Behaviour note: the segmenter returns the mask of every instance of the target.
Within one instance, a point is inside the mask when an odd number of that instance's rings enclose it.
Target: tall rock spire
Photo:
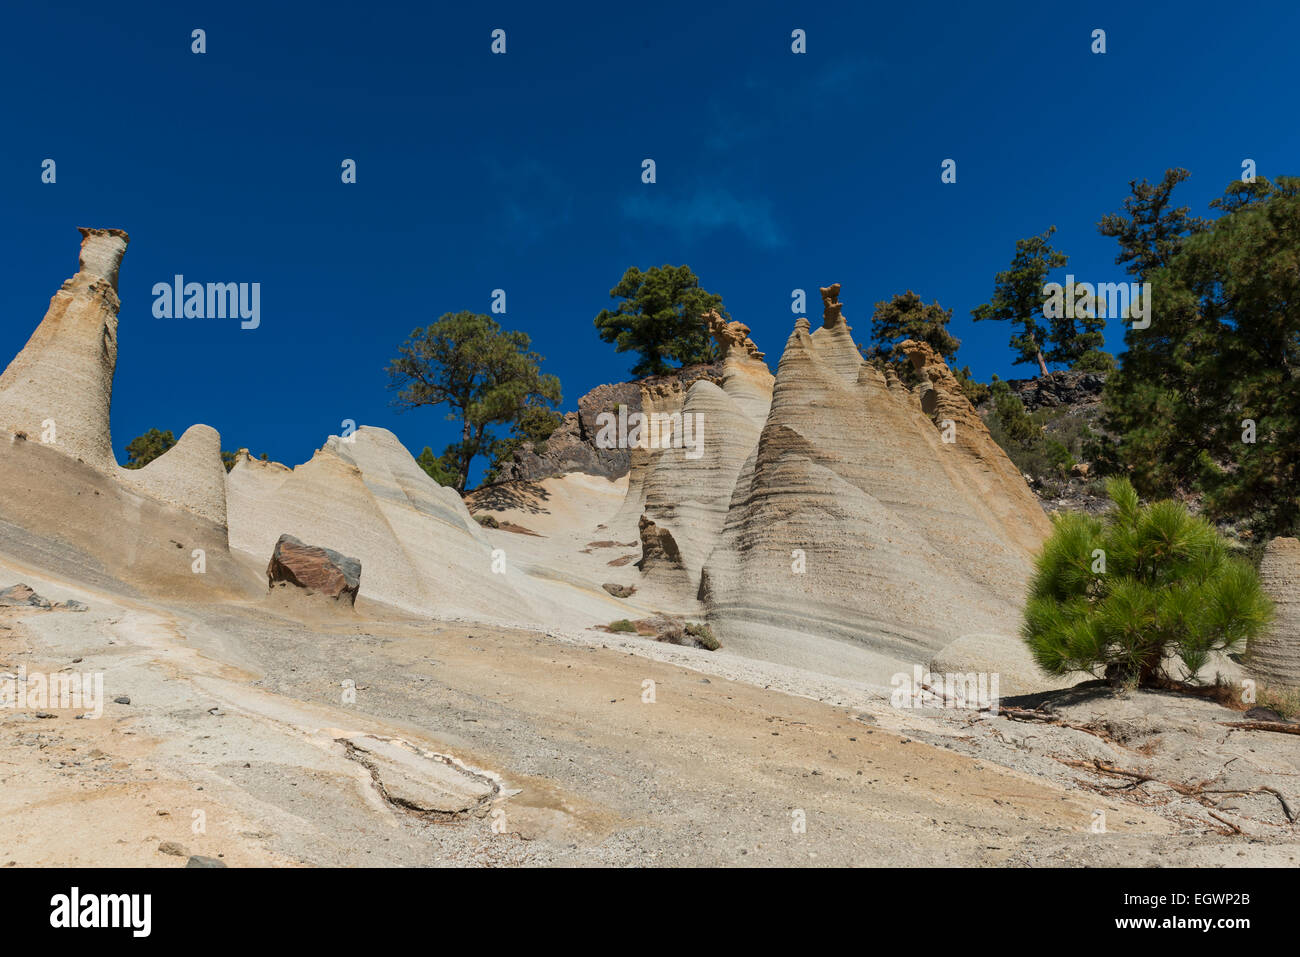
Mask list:
[[[116,478],[118,482],[165,503],[186,509],[218,525],[225,525],[225,471],[220,459],[220,436],[208,426],[196,425],[187,430],[174,448],[139,471],[119,468],[112,447],[110,419],[120,302],[117,291],[119,267],[130,238],[120,229],[80,228],[82,239],[77,274],[63,283],[36,331],[0,378],[0,427],[47,445]]]
[[[115,465],[109,430],[112,383],[116,360],[119,300],[117,293],[118,269],[129,239],[122,229],[83,229],[78,273],[64,283],[52,299],[46,315],[21,351],[0,378],[0,425],[11,432],[25,432],[32,441],[45,438],[65,453],[102,469]]]

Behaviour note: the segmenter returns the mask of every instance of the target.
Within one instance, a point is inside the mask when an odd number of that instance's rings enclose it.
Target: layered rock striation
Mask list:
[[[801,317],[787,343],[775,377],[771,403],[749,463],[740,469],[721,531],[702,572],[701,592],[718,636],[732,650],[811,669],[882,682],[917,663],[947,662],[1005,672],[1003,688],[1043,686],[1016,633],[1032,553],[1049,531],[1049,524],[1024,481],[992,439],[941,360],[920,343],[906,346],[924,381],[916,393],[862,360],[843,315],[838,283],[823,289],[823,323],[816,331]]]
[[[1279,536],[1269,543],[1260,564],[1261,585],[1274,603],[1275,619],[1266,636],[1252,643],[1248,651],[1247,663],[1251,672],[1268,684],[1275,684],[1291,688],[1300,688],[1300,539]]]

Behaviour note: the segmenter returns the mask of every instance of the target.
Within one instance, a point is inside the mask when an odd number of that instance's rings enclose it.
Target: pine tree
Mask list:
[[[1186,237],[1166,264],[1149,273],[1153,296],[1150,328],[1127,330],[1122,369],[1108,379],[1104,393],[1106,430],[1118,437],[1101,464],[1127,473],[1145,495],[1204,494],[1212,516],[1244,521],[1257,539],[1300,531],[1300,304],[1300,179],[1281,178],[1275,183],[1232,184],[1214,205],[1225,212],[1211,226]]]
[[[126,446],[127,460],[124,467],[130,469],[140,469],[176,445],[176,440],[171,430],[161,431],[152,427],[149,431],[135,438]]]
[[[460,458],[460,451],[456,445],[452,444],[445,449],[441,456],[435,456],[430,446],[425,446],[422,452],[416,459],[417,464],[438,484],[448,487],[455,487],[458,477],[458,465]]]
[[[688,266],[665,265],[644,271],[631,266],[610,293],[611,298],[624,300],[613,310],[603,309],[594,320],[602,341],[614,343],[618,352],[633,351],[641,356],[631,370],[635,376],[661,375],[673,370],[672,361],[684,365],[714,361],[717,357],[716,347],[702,316],[713,309],[729,321],[721,296],[710,293],[700,287],[698,278]]]
[[[1152,184],[1145,179],[1130,181],[1131,195],[1123,201],[1123,213],[1106,214],[1097,225],[1102,235],[1116,238],[1122,248],[1116,259],[1116,265],[1126,265],[1129,273],[1143,280],[1152,271],[1170,262],[1188,236],[1208,226],[1207,220],[1190,216],[1188,207],[1169,208],[1172,190],[1191,175],[1185,168],[1167,169],[1160,183]]]
[[[1176,415],[1199,433],[1198,484],[1207,494],[1207,508],[1215,517],[1241,519],[1258,539],[1300,532],[1300,179],[1281,178],[1250,193],[1248,202],[1231,202],[1243,193],[1230,187],[1226,207],[1232,211],[1215,222],[1213,228],[1190,239],[1169,272],[1176,289],[1186,297],[1194,296],[1198,325],[1189,339],[1189,376]]]
[[[1165,677],[1170,658],[1177,657],[1192,678],[1207,665],[1210,653],[1241,651],[1268,626],[1272,610],[1251,564],[1231,554],[1229,544],[1203,519],[1191,516],[1183,505],[1167,500],[1141,507],[1136,491],[1125,479],[1111,479],[1107,489],[1116,508],[1102,519],[1078,511],[1061,513],[1054,518],[1054,530],[1036,561],[1021,633],[1038,665],[1051,676],[1086,673],[1138,684],[1155,684]]]
[[[952,317],[952,310],[943,308],[937,301],[927,306],[920,296],[909,290],[904,293],[894,295],[890,300],[876,302],[871,325],[872,347],[867,351],[869,355],[890,362],[906,361],[896,350],[898,343],[908,339],[926,342],[951,366],[961,342],[950,334],[947,327]]]
[[[1172,262],[1190,236],[1206,228],[1206,221],[1190,215],[1187,207],[1171,207],[1173,189],[1191,175],[1184,169],[1167,169],[1160,183],[1130,181],[1131,195],[1123,201],[1123,212],[1104,215],[1098,224],[1099,232],[1117,239],[1120,249],[1115,261],[1139,280],[1153,282],[1150,326],[1138,330],[1128,325],[1120,369],[1106,380],[1104,429],[1119,438],[1115,445],[1099,447],[1096,464],[1102,471],[1126,472],[1143,495],[1169,495],[1188,491],[1201,449],[1195,429],[1178,430],[1175,414],[1193,397],[1186,391],[1195,359],[1197,314],[1193,297],[1178,294],[1160,271]]]
[[[1044,234],[1015,241],[1016,250],[1009,269],[996,273],[994,293],[989,302],[974,309],[972,315],[975,321],[995,320],[1010,321],[1016,330],[1009,341],[1015,355],[1014,364],[1037,363],[1041,374],[1048,375],[1047,360],[1052,330],[1044,324],[1045,283],[1050,270],[1066,266],[1068,257],[1052,248],[1048,241],[1057,229],[1052,225]]]
[[[456,491],[465,492],[474,457],[491,452],[497,440],[492,431],[494,426],[516,427],[533,421],[536,407],[552,407],[562,401],[559,378],[540,372],[543,357],[530,350],[531,339],[525,332],[504,330],[489,316],[464,311],[445,314],[436,322],[423,329],[415,329],[389,365],[390,387],[397,392],[395,404],[404,409],[443,404],[451,407],[449,418],[460,419],[461,440],[448,447],[442,458],[454,457]]]

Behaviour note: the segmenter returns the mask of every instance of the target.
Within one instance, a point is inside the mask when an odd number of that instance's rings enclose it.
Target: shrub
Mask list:
[[[1169,500],[1140,507],[1137,494],[1127,479],[1111,479],[1106,489],[1116,508],[1102,519],[1081,513],[1065,513],[1054,517],[1054,530],[1037,559],[1021,633],[1041,669],[1056,676],[1082,672],[1136,684],[1151,684],[1162,678],[1166,659],[1177,655],[1192,677],[1205,665],[1211,652],[1245,651],[1246,642],[1263,632],[1271,617],[1271,604],[1262,592],[1254,567],[1230,552],[1231,546],[1203,519],[1190,515],[1184,506]]]
[[[993,439],[1007,454],[1019,471],[1035,476],[1055,475],[1064,478],[1076,462],[1070,447],[1045,432],[1046,417],[1041,411],[1031,414],[1026,412],[1020,398],[1013,392],[1005,381],[995,380],[990,389],[994,408],[986,423]]]
[[[710,627],[706,624],[698,623],[688,623],[685,627],[685,632],[694,639],[696,644],[707,650],[717,651],[722,645],[713,634]]]
[[[976,381],[968,365],[960,370],[952,370],[965,396],[973,406],[978,406],[991,397],[991,390],[989,385]]]
[[[1285,718],[1290,719],[1300,717],[1300,689],[1283,687],[1260,686],[1257,692],[1257,705],[1268,708],[1277,712]]]
[[[619,632],[634,633],[638,630],[628,619],[622,619],[611,622],[607,627],[610,632]]]

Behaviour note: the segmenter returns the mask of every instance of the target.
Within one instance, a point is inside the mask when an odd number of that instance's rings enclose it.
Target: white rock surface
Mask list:
[[[1016,635],[1031,554],[1050,528],[1036,501],[962,396],[943,391],[946,383],[936,374],[929,405],[956,421],[956,443],[944,443],[940,426],[922,409],[921,396],[896,384],[862,360],[840,311],[837,286],[827,290],[824,326],[816,332],[801,318],[787,344],[776,375],[772,404],[750,468],[743,469],[720,538],[705,567],[702,592],[718,637],[732,650],[815,671],[878,682],[936,658],[955,667],[1000,670],[1005,692],[1046,687]]]
[[[1251,644],[1247,660],[1251,673],[1265,681],[1292,688],[1300,688],[1300,539],[1279,536],[1270,542],[1261,561],[1260,574],[1263,588],[1275,604],[1275,617],[1272,627],[1265,637]]]

